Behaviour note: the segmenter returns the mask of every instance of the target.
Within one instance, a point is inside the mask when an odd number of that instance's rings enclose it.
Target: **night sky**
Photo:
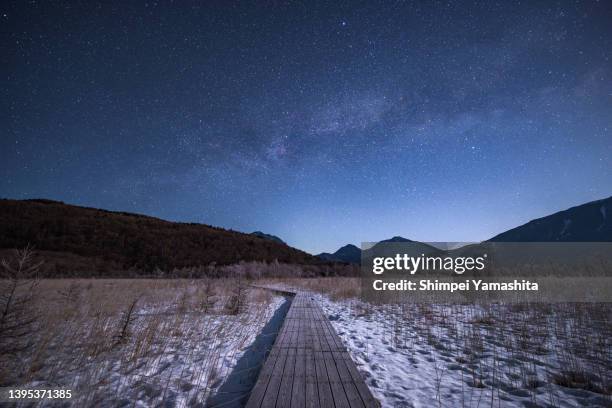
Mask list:
[[[34,2],[22,0],[0,5],[2,76],[1,91],[0,198],[50,198],[74,204],[149,214],[169,220],[200,222],[247,232],[262,230],[308,252],[332,251],[347,243],[378,240],[397,235],[425,241],[471,241],[485,239],[531,219],[612,194],[612,4],[608,2],[414,2],[303,4],[159,3]]]

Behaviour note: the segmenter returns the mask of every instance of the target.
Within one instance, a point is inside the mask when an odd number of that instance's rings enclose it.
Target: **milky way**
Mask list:
[[[612,194],[612,8],[609,2],[558,2],[550,6],[484,2],[390,2],[376,5],[367,3],[243,5],[222,2],[207,7],[201,2],[123,4],[62,2],[44,3],[20,1],[0,6],[2,69],[0,196],[12,198],[44,197],[81,205],[144,213],[171,220],[201,222],[248,232],[261,229],[309,252],[332,251],[344,244],[383,239],[395,235],[427,241],[469,241],[485,239],[535,217]]]

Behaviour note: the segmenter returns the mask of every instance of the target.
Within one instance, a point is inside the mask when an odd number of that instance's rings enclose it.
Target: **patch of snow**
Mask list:
[[[131,339],[126,343],[82,361],[66,363],[67,356],[56,355],[57,366],[49,365],[50,372],[42,372],[38,376],[53,380],[53,386],[74,390],[72,402],[77,406],[90,406],[113,407],[117,406],[146,407],[156,406],[179,407],[204,406],[208,397],[218,389],[265,325],[284,301],[282,296],[273,296],[268,304],[247,304],[247,310],[237,314],[208,314],[188,311],[181,313],[174,312],[168,313],[145,306],[138,311],[132,331],[151,334],[138,337],[144,344],[137,344]],[[50,385],[48,381],[38,382],[34,381],[23,388]],[[141,349],[146,347],[147,351],[142,354]]]
[[[572,222],[571,219],[565,219],[564,221],[564,225],[560,233],[561,236],[565,235],[566,232],[570,226]]]
[[[599,231],[603,228],[606,223],[607,216],[605,204],[600,207],[600,212],[602,216],[602,221],[601,225],[596,229]]]
[[[371,390],[384,407],[476,407],[480,406],[509,407],[531,407],[552,405],[556,407],[609,406],[609,397],[582,389],[562,387],[544,379],[549,378],[552,372],[560,369],[554,356],[520,352],[510,353],[505,350],[503,343],[506,339],[499,338],[486,331],[480,332],[478,326],[471,323],[476,306],[444,306],[430,305],[426,312],[442,317],[442,323],[448,319],[456,319],[451,325],[435,323],[425,313],[420,322],[403,317],[400,305],[373,305],[354,300],[332,301],[323,295],[317,295],[319,303],[346,346]],[[457,344],[456,327],[478,335],[466,337],[471,343]],[[526,377],[533,386],[521,386]],[[519,328],[522,320],[519,314],[516,323]]]

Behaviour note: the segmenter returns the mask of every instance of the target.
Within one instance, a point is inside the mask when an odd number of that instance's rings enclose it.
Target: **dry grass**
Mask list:
[[[263,285],[274,286],[286,288],[292,288],[326,294],[332,299],[336,300],[356,298],[360,296],[361,292],[361,280],[357,277],[323,277],[321,278],[312,278],[308,279],[298,278],[287,278],[265,279],[258,281]]]
[[[61,280],[41,280],[33,290],[30,313],[37,316],[37,326],[32,335],[32,347],[17,354],[1,354],[0,384],[7,385],[61,387],[73,390],[77,406],[88,406],[132,404],[138,400],[147,405],[165,403],[175,406],[203,403],[229,373],[228,362],[236,359],[236,353],[250,343],[270,317],[272,296],[269,291],[248,288],[242,280],[228,279],[171,280],[167,279],[102,279],[96,280],[65,279]]]
[[[321,278],[317,279],[280,279],[267,281],[272,285],[299,288],[324,294],[347,310],[356,324],[362,321],[380,321],[387,335],[384,343],[400,350],[430,350],[440,358],[433,363],[436,374],[432,380],[432,388],[438,390],[437,395],[432,395],[432,404],[444,405],[439,391],[452,372],[460,371],[465,385],[465,406],[499,404],[508,393],[527,393],[534,402],[537,394],[547,393],[546,403],[552,406],[563,406],[563,397],[552,389],[552,383],[570,389],[590,391],[599,395],[610,404],[612,391],[612,303],[564,303],[560,304],[532,303],[461,305],[446,305],[421,303],[405,304],[371,304],[359,300],[360,282],[359,278]],[[371,344],[373,348],[384,348],[384,344]],[[473,399],[473,395],[479,395],[478,399]]]

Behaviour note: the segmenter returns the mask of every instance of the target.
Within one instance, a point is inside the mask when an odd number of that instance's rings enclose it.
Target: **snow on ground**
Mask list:
[[[62,349],[60,345],[51,346],[47,363],[25,387],[59,387],[73,390],[73,406],[117,407],[148,407],[153,406],[176,407],[192,407],[205,406],[207,398],[217,390],[230,373],[240,358],[275,312],[284,301],[284,297],[272,296],[268,303],[247,303],[245,310],[237,314],[164,311],[146,307],[139,309],[133,323],[132,334],[127,341],[97,353],[80,349],[81,345],[73,350]],[[95,324],[105,325],[109,322],[100,321]],[[94,326],[86,330],[97,330]]]
[[[610,359],[609,324],[605,321],[602,355],[593,357],[593,361],[576,361],[559,358],[564,350],[555,350],[552,345],[560,345],[547,333],[521,334],[523,314],[514,319],[508,317],[505,328],[513,335],[499,335],[499,321],[490,321],[471,306],[435,307],[421,307],[418,311],[388,305],[374,306],[354,300],[333,301],[324,296],[317,295],[318,301],[364,376],[368,385],[384,407],[530,407],[543,406],[566,407],[612,407],[609,390],[593,392],[583,388],[609,387],[611,363]],[[573,366],[588,367],[596,378],[591,382],[567,375],[577,383],[586,382],[589,386],[563,387],[550,380],[567,368],[568,361],[573,361]],[[603,341],[601,337],[588,337],[590,341]],[[567,319],[567,325],[577,325]],[[520,339],[522,346],[516,347]],[[582,342],[582,337],[574,339]]]

